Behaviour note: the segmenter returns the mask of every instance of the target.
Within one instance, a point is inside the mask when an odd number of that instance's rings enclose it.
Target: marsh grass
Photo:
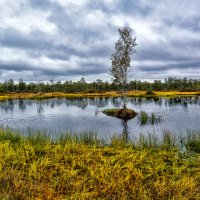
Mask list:
[[[156,114],[152,113],[149,115],[144,111],[140,111],[139,117],[138,117],[140,125],[145,125],[149,124],[153,125],[157,123],[161,123],[163,120],[161,116],[157,116]]]
[[[29,135],[25,137],[8,129],[0,129],[0,199],[84,199],[153,199],[157,200],[164,199],[184,200],[195,199],[200,199],[200,170],[199,165],[200,159],[200,155],[196,148],[192,149],[191,146],[198,146],[200,132],[194,135],[190,133],[184,137],[182,143],[188,147],[185,152],[180,151],[177,144],[181,141],[168,131],[164,132],[161,138],[157,138],[155,134],[141,135],[138,140],[125,142],[122,137],[113,137],[110,143],[104,144],[104,141],[99,139],[94,133],[84,133],[82,136],[74,134],[64,134],[56,139],[41,133],[37,133],[33,136]],[[191,155],[190,151],[194,152]]]
[[[143,111],[141,111],[139,117],[139,121],[141,125],[146,125],[148,123],[149,117],[147,113]]]
[[[4,127],[0,128],[0,141],[9,141],[13,144],[18,143],[20,143],[22,139],[21,135],[17,132],[15,132],[9,128],[2,128]]]
[[[80,134],[72,133],[64,133],[59,136],[55,142],[59,144],[65,145],[66,143],[77,144],[82,144],[86,145],[99,146],[105,144],[105,141],[102,139],[100,139],[98,138],[96,133],[92,132],[87,132],[85,131]]]
[[[81,97],[85,98],[90,97],[119,97],[121,96],[121,92],[117,91],[101,91],[103,92],[98,91],[94,91],[92,92],[75,92],[71,93],[59,92],[39,93],[12,93],[0,94],[0,101],[3,101],[13,99],[37,99],[41,100],[46,99],[58,97],[59,98],[64,97],[68,98]],[[166,97],[191,96],[199,96],[200,94],[200,92],[193,92],[169,91],[140,91],[136,90],[138,91],[128,91],[127,97]]]
[[[189,131],[187,135],[187,137],[185,143],[186,147],[188,150],[200,153],[200,133],[192,131]]]
[[[161,123],[163,120],[161,116],[157,116],[156,114],[152,113],[151,114],[149,118],[149,123],[153,125],[153,124],[157,123]]]

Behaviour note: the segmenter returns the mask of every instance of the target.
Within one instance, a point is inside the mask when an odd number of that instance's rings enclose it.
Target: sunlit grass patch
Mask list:
[[[0,95],[0,101],[3,101],[9,99],[9,96],[5,95]]]

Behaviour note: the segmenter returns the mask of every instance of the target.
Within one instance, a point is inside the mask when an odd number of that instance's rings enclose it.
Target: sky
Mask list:
[[[136,53],[132,56],[130,80],[136,79],[144,81],[161,80],[170,76],[181,78],[185,77],[192,78],[200,78],[200,0],[89,0],[0,0],[0,81],[4,81],[10,79],[17,81],[21,79],[25,81],[40,81],[59,80],[63,81],[70,80],[76,81],[83,77],[89,82],[99,79],[106,81],[110,81],[113,77],[108,73],[111,66],[110,56],[114,52],[115,42],[119,39],[118,29],[127,26],[133,29],[137,44],[136,48]]]

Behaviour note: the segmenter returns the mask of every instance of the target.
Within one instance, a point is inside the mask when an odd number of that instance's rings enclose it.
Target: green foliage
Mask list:
[[[14,83],[13,79],[8,80],[3,83],[0,83],[0,93],[26,92],[31,93],[64,92],[92,92],[90,93],[98,92],[118,90],[119,91],[123,90],[123,86],[114,79],[112,83],[102,81],[101,79],[97,79],[97,80],[91,83],[87,83],[82,77],[81,80],[76,82],[68,81],[61,83],[60,81],[56,82],[52,81],[46,83],[40,82],[34,83],[36,82],[27,83],[20,79],[18,83]],[[147,82],[145,81],[143,82],[139,80],[131,80],[127,85],[127,90],[146,90],[147,94],[145,95],[153,96],[155,91],[161,91],[168,90],[166,91],[172,90],[172,91],[176,90],[181,91],[200,91],[200,79],[189,79],[185,78],[181,79],[170,77],[163,82],[156,80],[152,83]]]
[[[131,60],[131,54],[133,54],[135,52],[134,48],[136,45],[136,38],[133,38],[132,35],[132,31],[131,29],[127,27],[123,27],[123,28],[118,30],[120,38],[119,39],[115,44],[115,51],[111,56],[112,67],[110,69],[111,74],[112,74],[115,79],[116,82],[120,83],[123,86],[124,90],[127,85],[128,81],[128,71],[131,66],[130,64]]]
[[[112,67],[111,65],[110,72],[111,74],[114,78],[116,83],[118,83],[122,86],[123,90],[123,100],[124,98],[123,106],[125,110],[126,108],[126,95],[128,80],[128,74],[130,70],[129,70],[131,66],[130,64],[131,62],[131,56],[135,51],[134,47],[136,46],[136,38],[133,38],[132,35],[132,29],[131,29],[127,27],[123,27],[123,28],[118,30],[119,32],[119,39],[115,44],[115,51],[111,56],[111,61]]]

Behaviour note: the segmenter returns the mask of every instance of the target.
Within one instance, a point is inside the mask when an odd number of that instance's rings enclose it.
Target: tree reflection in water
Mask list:
[[[40,116],[44,111],[44,109],[41,101],[38,102],[37,112]]]
[[[26,109],[26,104],[23,99],[19,99],[18,106],[21,111],[25,111]]]
[[[98,116],[99,111],[96,107],[95,114],[95,116]]]
[[[128,142],[128,122],[127,124],[128,120],[122,120],[122,125],[123,129],[122,134],[122,139],[124,142]]]

